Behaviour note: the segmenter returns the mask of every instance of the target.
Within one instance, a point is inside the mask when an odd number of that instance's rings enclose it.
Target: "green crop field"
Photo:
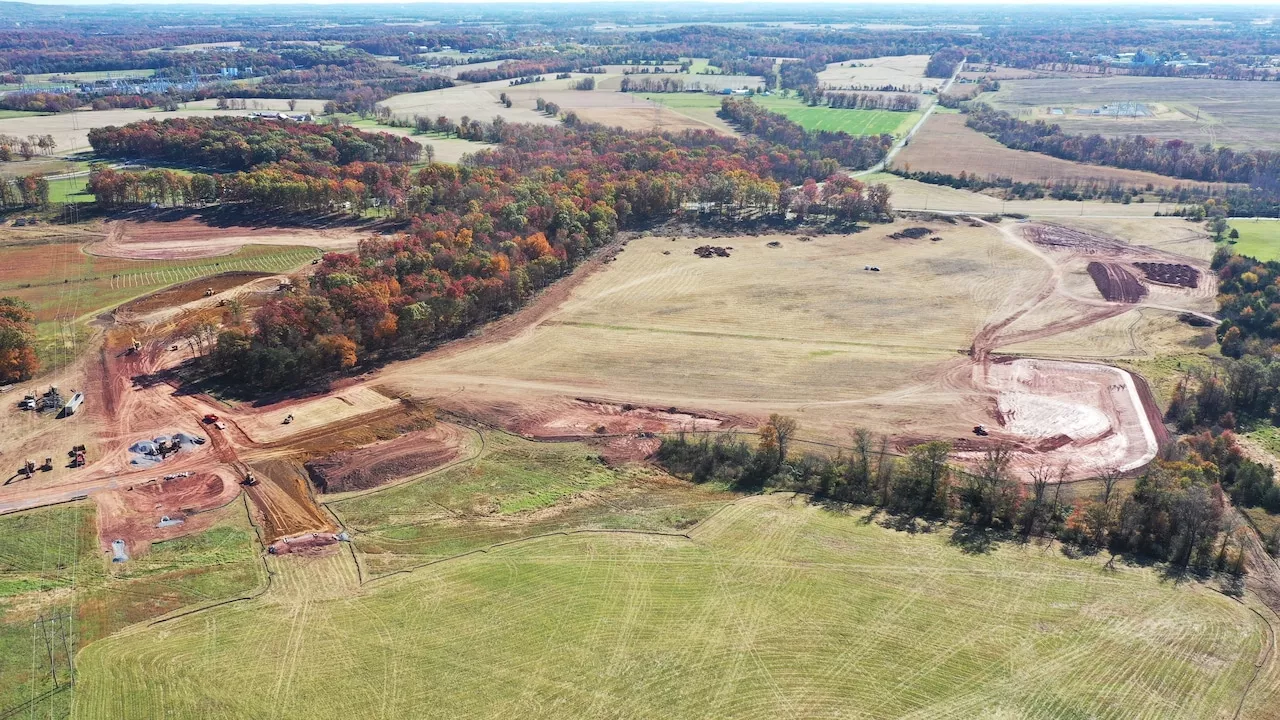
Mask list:
[[[753,101],[792,120],[808,130],[842,131],[852,135],[905,134],[919,120],[920,112],[896,112],[877,110],[834,109],[823,106],[810,107],[799,99],[757,95],[752,97]],[[719,108],[724,96],[702,93],[653,93],[641,95],[647,99],[663,104],[677,111],[691,111],[690,116],[704,117],[707,111],[713,112]]]
[[[1240,236],[1230,246],[1234,252],[1264,261],[1280,259],[1280,221],[1268,219],[1250,220],[1235,220],[1230,222],[1230,227],[1238,231]]]
[[[912,535],[865,521],[866,510],[829,511],[788,495],[742,498],[681,537],[607,532],[546,536],[477,553],[360,586],[345,552],[318,559],[274,559],[277,576],[265,597],[196,613],[155,628],[138,627],[89,646],[77,657],[76,718],[312,717],[421,718],[501,717],[544,718],[1011,717],[1194,718],[1231,716],[1239,702],[1256,712],[1267,698],[1243,698],[1267,630],[1249,608],[1195,583],[1166,582],[1152,569],[1124,566],[1106,570],[1103,558],[1071,560],[1048,548],[1005,544],[987,553],[969,553],[949,542],[949,530]]]
[[[49,244],[0,246],[0,266],[10,269],[0,280],[0,295],[15,296],[31,304],[36,314],[39,352],[43,364],[52,365],[54,357],[79,344],[89,321],[99,313],[132,299],[171,285],[218,273],[237,270],[246,271],[283,272],[305,265],[320,254],[313,248],[286,246],[246,246],[231,255],[185,260],[131,260],[95,256],[84,252],[79,243],[55,242]]]

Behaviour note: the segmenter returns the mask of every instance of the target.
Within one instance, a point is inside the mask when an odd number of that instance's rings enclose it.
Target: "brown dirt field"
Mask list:
[[[273,276],[269,273],[257,272],[234,271],[190,281],[161,290],[128,303],[120,307],[120,311],[131,313],[144,313],[171,308],[202,299],[206,296],[206,290],[212,288],[215,294],[238,287],[258,279]]]
[[[658,130],[676,132],[687,130],[711,130],[722,133],[722,128],[678,113],[670,109],[661,106],[636,109],[619,107],[597,108],[581,108],[572,110],[584,121],[596,123],[629,131],[641,131]]]
[[[1147,290],[1137,278],[1122,266],[1112,263],[1093,262],[1088,263],[1087,269],[1098,289],[1105,299],[1112,302],[1135,303],[1140,302],[1147,294]]]
[[[422,473],[450,462],[460,455],[461,439],[457,427],[445,424],[438,424],[430,429],[411,432],[397,438],[352,450],[345,450],[307,462],[305,466],[316,488],[323,493],[332,493],[366,489]]]
[[[99,540],[105,551],[115,539],[125,539],[130,555],[143,554],[152,543],[202,531],[212,524],[215,515],[208,512],[234,501],[241,489],[229,473],[197,472],[188,477],[168,480],[162,478],[167,472],[157,467],[158,473],[152,478],[94,495],[98,510]],[[164,515],[175,520],[183,520],[182,524],[161,528],[156,526]]]
[[[308,489],[305,470],[300,462],[283,459],[270,459],[251,462],[249,466],[260,481],[252,486],[245,486],[245,490],[259,510],[265,541],[269,543],[282,538],[300,535],[311,532],[336,532],[337,528],[332,518],[318,508]]]
[[[84,250],[90,254],[111,257],[160,260],[204,258],[231,254],[245,245],[254,244],[284,245],[312,247],[338,251],[353,251],[361,239],[369,236],[370,231],[350,228],[328,229],[230,226],[224,227],[210,226],[193,217],[185,217],[177,220],[159,221],[116,220],[107,225],[108,235],[104,240],[90,244]]]
[[[1172,188],[1189,182],[1150,173],[1076,163],[1037,153],[1010,149],[993,139],[966,126],[964,115],[936,113],[896,158],[893,167],[913,171],[934,171],[958,175],[962,171],[976,177],[1008,177],[1020,182],[1083,181],[1114,182],[1126,186],[1152,186]]]

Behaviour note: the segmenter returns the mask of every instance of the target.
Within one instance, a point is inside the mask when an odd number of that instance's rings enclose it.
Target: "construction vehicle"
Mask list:
[[[294,421],[294,417],[292,414],[288,414],[284,419],[282,424],[290,424]]]
[[[26,410],[35,410],[37,407],[37,399],[35,395],[26,395],[22,401],[18,405],[19,409]]]
[[[44,472],[48,472],[53,470],[53,458],[48,456],[45,460],[43,465],[41,465],[39,469]]]
[[[65,406],[65,401],[56,386],[52,386],[49,391],[43,394],[40,399],[38,405],[38,409],[42,411],[55,410],[60,410]]]
[[[208,287],[204,292],[204,297],[211,297],[216,293],[212,287]]]
[[[246,471],[244,479],[242,482],[243,485],[248,486],[254,486],[258,484],[258,481],[251,471]]]
[[[980,436],[988,436],[989,434],[984,425],[976,425],[973,429],[973,434]]]
[[[27,460],[22,468],[22,472],[28,480],[33,476],[36,468],[34,461]]]
[[[206,424],[212,424],[218,421],[219,417],[215,414],[210,413],[205,415],[201,420]]]
[[[86,463],[85,450],[78,450],[80,451],[75,451],[70,466],[72,468],[76,468],[83,467]]]
[[[133,339],[129,347],[125,350],[125,355],[133,355],[138,353],[141,351],[142,343],[136,339]]]

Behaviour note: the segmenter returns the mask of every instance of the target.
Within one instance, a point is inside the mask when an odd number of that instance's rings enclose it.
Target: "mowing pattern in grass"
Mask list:
[[[0,517],[0,646],[0,717],[49,718],[69,716],[71,664],[68,658],[80,648],[128,626],[183,607],[239,596],[262,585],[265,579],[257,545],[242,504],[236,503],[220,511],[213,527],[191,537],[155,544],[150,552],[139,555],[126,564],[108,568],[104,553],[100,553],[93,506],[83,503]]]
[[[353,534],[365,569],[375,576],[502,542],[553,531],[588,527],[669,531],[689,527],[733,498],[718,488],[692,486],[643,465],[606,466],[592,449],[579,443],[535,443],[501,433],[486,433],[483,453],[476,459],[406,484],[328,504]]]
[[[785,116],[809,130],[842,131],[852,135],[905,134],[921,116],[918,112],[907,113],[876,110],[837,109],[822,106],[810,107],[799,99],[756,95],[751,100],[764,107]],[[714,112],[720,105],[723,96],[701,93],[667,93],[663,94],[643,94],[645,98],[665,105],[679,112],[688,112],[693,117],[705,118],[708,111]]]
[[[354,592],[333,590],[339,556],[311,563],[287,563],[296,576],[315,571],[307,593],[287,589],[304,579],[282,576],[264,599],[221,608],[95,644],[78,657],[77,718],[309,717],[416,718],[503,717],[539,718],[1016,717],[1193,718],[1230,715],[1251,675],[1265,632],[1249,609],[1193,584],[1164,583],[1144,569],[1103,570],[1101,560],[1072,561],[1045,549],[1005,546],[983,556],[948,545],[945,533],[906,534],[811,506],[787,496],[745,498],[692,531],[692,539],[610,533],[545,538],[451,561]]]
[[[1260,220],[1235,220],[1229,226],[1239,232],[1239,238],[1229,245],[1233,252],[1252,257],[1264,261],[1280,259],[1280,221],[1265,219]]]

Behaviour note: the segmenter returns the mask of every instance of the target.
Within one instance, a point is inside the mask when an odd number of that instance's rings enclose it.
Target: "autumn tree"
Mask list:
[[[35,337],[34,316],[30,305],[15,297],[0,297],[0,385],[31,379],[39,367],[34,347]]]

